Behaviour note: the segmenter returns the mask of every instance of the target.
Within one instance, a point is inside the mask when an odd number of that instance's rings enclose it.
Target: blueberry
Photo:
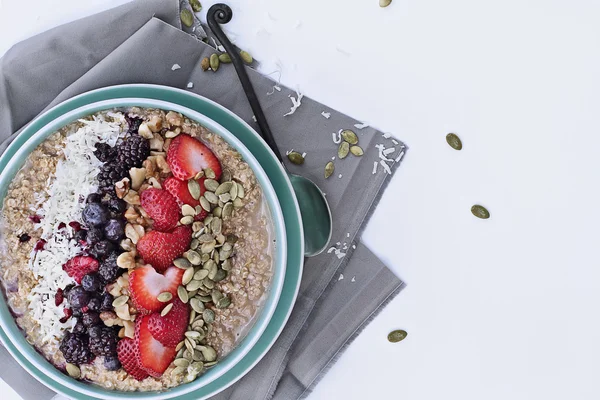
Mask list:
[[[112,197],[108,200],[107,205],[109,211],[113,212],[119,215],[123,214],[125,211],[127,207],[127,203],[123,200],[115,197]]]
[[[83,241],[87,241],[87,232],[85,229],[81,229],[75,233],[74,238],[77,242]]]
[[[104,366],[107,370],[111,371],[115,371],[121,368],[121,364],[117,356],[105,356],[104,359]]]
[[[88,303],[88,309],[91,311],[100,311],[101,309],[101,303],[102,301],[100,297],[96,295],[97,296],[92,297]]]
[[[93,326],[98,325],[102,323],[102,321],[99,316],[99,313],[91,311],[88,311],[86,314],[85,312],[82,318],[83,325],[89,328]]]
[[[98,193],[92,193],[87,197],[86,202],[86,204],[93,203],[100,203],[102,199],[102,195]]]
[[[86,329],[82,321],[77,321],[77,322],[73,328],[72,333],[80,334],[81,333],[85,333]]]
[[[115,242],[119,242],[123,239],[125,235],[124,231],[125,225],[123,221],[115,219],[110,219],[107,223],[104,228],[104,232],[106,239]]]
[[[102,333],[102,326],[98,325],[93,325],[95,326],[90,327],[88,331],[88,334],[90,338],[99,338]]]
[[[93,245],[92,249],[90,249],[89,253],[97,259],[101,260],[107,257],[111,253],[115,251],[115,246],[113,243],[103,240]]]
[[[101,308],[99,308],[103,311],[109,311],[113,310],[112,301],[113,303],[114,297],[109,293],[104,293],[102,294],[101,303]]]
[[[116,261],[119,255],[119,252],[111,252],[106,258],[100,265],[99,268],[98,273],[106,284],[116,280],[123,270],[118,267]]]
[[[103,238],[103,230],[99,228],[90,228],[87,232],[86,238],[86,242],[90,245],[92,245],[102,240]]]
[[[85,290],[89,292],[95,292],[99,290],[102,286],[102,282],[101,279],[97,273],[91,273],[86,275],[82,278],[81,285],[84,289]]]
[[[80,286],[76,286],[68,292],[68,301],[70,305],[74,308],[81,308],[87,305],[89,301],[90,297],[88,293]]]
[[[89,226],[98,227],[104,225],[107,221],[109,217],[109,211],[104,205],[96,203],[87,204],[82,213],[83,221]]]
[[[83,313],[81,309],[79,308],[74,308],[73,306],[72,311],[72,316],[76,318],[81,318],[83,315]]]

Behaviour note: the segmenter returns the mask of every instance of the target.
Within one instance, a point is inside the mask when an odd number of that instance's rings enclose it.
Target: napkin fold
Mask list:
[[[283,155],[293,149],[306,155],[303,166],[288,164],[291,172],[306,176],[317,183],[327,195],[333,215],[333,238],[329,251],[305,260],[304,273],[297,302],[285,329],[270,351],[245,377],[213,398],[219,400],[276,399],[287,400],[305,397],[347,346],[379,311],[405,286],[360,240],[361,230],[407,150],[403,143],[305,96],[301,98],[301,105],[291,116],[292,98],[299,100],[300,93],[285,87],[249,68],[249,74]],[[149,83],[184,88],[213,100],[234,112],[258,130],[248,103],[232,66],[224,65],[216,72],[202,71],[199,61],[215,52],[214,48],[181,30],[178,0],[138,0],[105,12],[64,25],[17,44],[0,59],[0,152],[4,151],[23,126],[45,110],[73,96],[96,88],[127,83]],[[0,349],[0,360],[10,366],[0,370],[0,376],[25,399],[50,399],[53,393],[33,379],[13,361],[4,349]],[[359,136],[359,145],[365,150],[362,157],[349,156],[343,160],[337,159],[337,136],[341,129],[352,129]],[[330,161],[335,162],[335,174],[324,179],[324,165]],[[173,70],[174,63],[181,67]]]

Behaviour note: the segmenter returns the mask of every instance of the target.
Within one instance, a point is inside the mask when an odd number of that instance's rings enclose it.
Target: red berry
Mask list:
[[[60,318],[59,321],[61,323],[66,323],[71,316],[72,316],[72,310],[69,308],[65,308],[63,309],[64,317]]]
[[[64,293],[62,288],[58,288],[57,292],[55,295],[55,305],[58,307],[64,300]]]
[[[153,337],[149,329],[149,320],[151,316],[136,317],[136,326],[135,339],[138,343],[139,349],[139,357],[138,359],[140,367],[151,376],[159,378],[169,366],[176,356],[175,346],[165,346]]]
[[[166,304],[157,300],[158,295],[164,292],[170,292],[173,297],[177,297],[177,289],[181,282],[184,271],[174,266],[169,268],[165,271],[164,275],[159,273],[150,265],[146,265],[135,269],[129,274],[129,287],[130,295],[139,314],[147,314],[161,311]]]
[[[181,134],[174,138],[169,146],[167,154],[167,162],[174,176],[183,181],[193,178],[199,172],[210,167],[214,172],[217,180],[220,178],[222,171],[219,161],[210,149],[204,144],[198,140],[186,134]]]
[[[69,226],[76,232],[80,230],[81,230],[81,224],[79,222],[75,221],[71,221],[70,223],[69,221]]]
[[[150,188],[144,191],[143,191],[140,197],[142,207],[153,220],[154,220],[153,229],[160,231],[169,231],[177,226],[179,219],[179,207],[175,199],[168,191],[154,188]]]
[[[35,214],[30,216],[29,217],[30,221],[34,223],[40,223],[41,219],[41,217]]]
[[[88,256],[76,256],[63,265],[63,270],[79,284],[81,283],[81,279],[86,275],[92,272],[97,272],[99,268],[99,264],[97,260],[92,257]]]
[[[35,245],[34,250],[37,251],[42,250],[44,247],[46,243],[46,241],[42,239],[39,239]]]
[[[151,314],[149,320],[149,329],[153,336],[153,337],[166,346],[175,346],[184,339],[184,333],[187,331],[189,315],[189,305],[184,303],[176,297],[172,302],[173,306],[170,312],[163,317],[158,313]]]
[[[126,372],[137,380],[140,381],[149,376],[139,365],[139,347],[136,340],[128,338],[122,338],[117,345],[117,354],[118,358]]]
[[[189,191],[187,181],[183,181],[178,179],[174,177],[168,177],[162,184],[165,189],[176,199],[179,205],[187,204],[193,207],[199,206],[199,200],[194,199],[191,195]],[[200,195],[204,194],[205,190],[204,183],[205,178],[203,177],[197,180],[200,185]]]
[[[189,247],[191,240],[191,228],[188,226],[177,226],[172,232],[168,233],[155,231],[151,231],[144,235],[137,243],[137,250],[146,263],[148,263],[155,267],[157,271],[162,272],[167,268],[172,265],[173,260],[181,256]]]

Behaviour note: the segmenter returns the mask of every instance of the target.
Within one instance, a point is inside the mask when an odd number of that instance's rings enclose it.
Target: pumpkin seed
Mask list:
[[[219,234],[217,234],[216,238],[217,242],[221,245],[226,242],[226,237],[221,233]]]
[[[216,360],[217,356],[217,354],[215,350],[210,346],[203,346],[205,347],[201,349],[201,351],[206,361],[210,362]]]
[[[187,9],[183,9],[180,14],[180,17],[182,22],[186,27],[190,27],[193,25],[194,19],[192,12]]]
[[[206,168],[204,171],[206,177],[210,179],[215,179],[216,177],[216,175],[213,169],[211,168]]]
[[[214,216],[220,218],[222,217],[222,207],[220,206],[216,207],[212,210]]]
[[[340,159],[344,159],[348,155],[349,151],[349,143],[344,141],[340,143],[338,150],[338,156]]]
[[[198,298],[202,301],[200,302],[206,303],[211,301],[212,300],[210,296],[208,295],[204,295],[202,296],[198,296]]]
[[[236,182],[236,184],[238,187],[238,193],[237,197],[241,198],[243,199],[245,195],[245,191],[243,185],[239,183]]]
[[[210,272],[206,269],[199,269],[194,275],[194,279],[200,281],[204,279],[208,276],[208,272]]]
[[[160,315],[164,317],[165,316],[170,312],[173,307],[173,303],[169,303],[161,312]]]
[[[230,55],[226,53],[222,53],[224,54],[220,54],[219,57],[220,62],[225,63],[232,63]]]
[[[201,284],[201,282],[196,280],[193,280],[186,285],[186,289],[189,291],[192,291],[200,288]]]
[[[230,170],[228,169],[223,169],[222,173],[221,182],[227,182],[232,180],[232,174]]]
[[[208,57],[204,57],[201,62],[201,67],[203,71],[207,71],[210,67],[210,62]]]
[[[177,376],[183,374],[186,370],[187,372],[187,367],[180,367],[178,366],[171,371],[171,375],[173,376]],[[183,357],[182,360],[184,360]],[[174,361],[179,361],[177,360],[176,360]]]
[[[190,245],[190,249],[194,250],[199,246],[199,242],[198,239],[194,238],[191,242]],[[186,258],[190,259],[187,257],[186,257]]]
[[[205,264],[204,268],[209,271],[207,277],[211,280],[213,280],[216,275],[218,268],[215,262],[211,260],[208,262],[212,261],[212,262],[208,268]]]
[[[190,261],[188,259],[184,258],[178,258],[173,261],[173,264],[177,267],[181,269],[187,269],[192,267],[192,265]]]
[[[194,12],[200,12],[202,8],[202,6],[199,0],[190,0],[189,2],[191,7]]]
[[[200,361],[204,361],[204,357],[199,349],[195,349],[194,352],[193,356],[192,354],[192,359],[197,362]]]
[[[189,225],[193,223],[194,221],[194,217],[192,216],[185,216],[180,219],[180,223],[183,225]]]
[[[184,383],[190,383],[194,381],[197,377],[198,376],[188,372],[184,377],[183,380]]]
[[[113,300],[112,304],[115,308],[123,305],[127,303],[129,299],[129,296],[125,295],[117,297]]]
[[[204,181],[204,185],[206,189],[212,192],[215,192],[219,186],[219,184],[216,180],[212,179],[207,179]]]
[[[182,356],[186,359],[188,360],[192,360],[193,352],[193,348],[192,351],[188,350],[186,345],[186,349],[183,352]],[[186,341],[182,342],[185,343],[185,342]]]
[[[188,367],[188,373],[192,373],[197,375],[197,374],[201,373],[204,367],[204,365],[202,362],[198,361],[193,363]]]
[[[237,198],[238,194],[238,187],[236,184],[232,184],[232,186],[230,190],[229,191],[230,196],[232,200],[235,200]]]
[[[203,196],[201,197],[200,198],[200,204],[203,209],[208,212],[210,212],[211,206],[210,207],[210,202]]]
[[[355,145],[350,147],[350,153],[351,153],[356,156],[362,156],[364,153],[363,149],[360,146],[356,145]]]
[[[201,192],[199,184],[196,180],[192,179],[193,180],[188,180],[188,189],[190,193],[191,196],[196,200],[200,199],[200,194]]]
[[[203,312],[205,308],[203,303],[201,302],[199,298],[198,298],[195,297],[190,299],[190,305],[197,313],[201,313]]]
[[[195,290],[188,292],[188,298],[193,298],[198,293],[199,289],[198,289],[196,290]]]
[[[227,308],[231,303],[231,301],[229,297],[225,296],[218,300],[215,306],[220,309]]]
[[[69,375],[70,376],[76,379],[80,378],[81,374],[80,368],[79,367],[75,365],[70,363],[66,363],[66,367],[65,365],[66,370]]]
[[[219,200],[224,203],[231,201],[231,197],[230,193],[224,193],[219,196]]]
[[[243,201],[239,198],[237,198],[233,201],[232,205],[233,203],[234,208],[242,208],[244,205]]]
[[[252,64],[253,60],[253,58],[248,52],[244,51],[240,51],[240,55],[243,61],[248,64]]]
[[[379,0],[379,3],[380,7],[384,8],[390,5],[392,1],[393,0]]]
[[[202,261],[203,263],[209,260],[210,259],[210,255],[208,254],[202,254]]]
[[[179,359],[175,359],[173,363],[176,367],[181,367],[186,368],[190,365],[190,361],[184,358],[177,358]]]
[[[291,163],[298,165],[302,165],[304,162],[304,157],[300,153],[293,151],[287,155],[287,156]]]
[[[213,322],[214,322],[215,316],[215,312],[209,309],[205,309],[202,313],[202,317],[205,322],[209,324]]]
[[[182,277],[182,285],[187,285],[192,281],[195,271],[194,273],[194,268],[189,268],[187,269],[186,269]]]
[[[193,322],[191,326],[193,328],[191,329],[201,328],[203,327],[205,323],[203,319],[200,318]]]
[[[223,218],[227,218],[231,216],[233,211],[233,204],[232,203],[228,203],[223,206],[222,216]],[[236,201],[239,200],[239,193],[238,195],[238,199],[234,200]]]
[[[213,280],[216,282],[220,282],[221,281],[227,277],[227,273],[226,271],[222,269],[218,269],[218,270]]]
[[[407,332],[403,330],[394,330],[388,334],[388,341],[395,343],[399,342],[405,339],[407,335]]]
[[[330,162],[327,163],[325,167],[325,177],[326,179],[330,177],[333,173],[335,169],[334,163],[330,161]]]
[[[202,234],[198,239],[201,244],[208,243],[212,242],[214,240],[214,236],[210,234],[206,233],[204,234]]]
[[[221,195],[221,194],[229,192],[234,185],[234,183],[232,182],[225,182],[221,184],[214,190],[214,191],[216,195]]]
[[[221,233],[222,225],[222,220],[219,218],[214,218],[211,223],[211,227],[212,231],[214,234],[218,234]]]
[[[203,222],[199,221],[197,221],[192,224],[192,230],[195,232],[200,232],[204,227],[204,226]],[[195,207],[196,214],[199,214],[201,211],[202,213],[202,208],[200,206],[196,206],[196,209]]]
[[[195,176],[194,179],[198,180],[204,176],[204,171],[203,170],[199,171]]]
[[[186,257],[189,262],[193,265],[197,265],[196,266],[201,264],[201,256],[196,251],[192,250],[188,250],[186,253]],[[199,242],[196,238],[195,241]],[[197,249],[198,245],[197,243],[196,247]]]
[[[185,287],[181,286],[179,286],[177,291],[179,299],[184,303],[188,303],[189,300],[188,293]]]
[[[224,271],[229,271],[231,268],[231,263],[229,259],[227,259],[223,261],[221,266]]]
[[[170,292],[162,292],[157,296],[157,300],[161,302],[167,302],[171,300],[173,296]]]
[[[356,134],[351,130],[342,130],[341,135],[342,139],[352,145],[354,145],[358,143],[358,138]]]
[[[477,217],[481,219],[487,219],[491,216],[490,215],[489,211],[484,207],[480,205],[473,205],[471,209],[472,214]]]
[[[216,243],[214,240],[210,243],[206,243],[202,244],[201,248],[201,252],[205,254],[209,254],[210,253],[214,250]]]
[[[214,361],[210,362],[206,362],[204,363],[204,367],[207,368],[213,366],[217,363],[217,361]]]
[[[196,341],[191,340],[188,338],[186,338],[185,341],[185,345],[188,351],[189,350],[193,355],[193,352],[197,345],[195,342]]]
[[[208,289],[213,289],[215,285],[214,281],[208,277],[204,279],[202,283]]]
[[[226,241],[231,244],[235,244],[236,243],[238,239],[237,235],[233,234],[228,234],[230,235],[227,235]]]
[[[184,341],[180,341],[176,347],[176,350],[178,353],[176,357],[179,358],[181,358],[183,352],[182,349],[184,345]]]
[[[186,333],[185,331],[185,336],[191,340],[193,340],[198,339],[201,335],[196,331],[187,331]]]
[[[461,150],[462,148],[462,142],[459,137],[455,134],[454,133],[451,133],[447,134],[446,139],[447,142],[450,146],[451,147],[456,150]]]
[[[223,299],[223,294],[219,291],[217,290],[213,290],[211,294],[212,301],[216,304],[222,297]]]
[[[196,318],[197,314],[195,310],[192,309],[190,313],[189,320],[189,321],[188,325],[192,323]]]
[[[215,53],[210,56],[210,63],[211,69],[215,72],[218,70],[220,63],[218,55]]]
[[[189,205],[188,204],[184,204],[182,207],[182,215],[185,216],[192,216],[192,217],[196,215],[195,209]]]
[[[207,191],[204,193],[204,197],[209,203],[217,205],[215,204],[217,204],[219,200],[217,196],[212,192]],[[208,209],[207,211],[209,211]]]

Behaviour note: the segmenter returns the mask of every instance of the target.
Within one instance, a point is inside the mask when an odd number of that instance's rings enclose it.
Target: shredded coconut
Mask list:
[[[187,85],[187,88],[190,89],[194,87],[194,86],[193,82],[189,82]]]
[[[344,278],[343,274],[340,274],[339,279],[338,277],[338,281],[345,279]]]
[[[293,105],[288,113],[284,114],[284,116],[293,115],[296,111],[301,105],[301,101],[304,96],[304,95],[299,92],[297,88],[296,91],[297,96],[296,98],[291,95],[288,96],[291,100]]]
[[[172,71],[175,71],[181,69],[181,66],[178,64],[173,64],[172,68],[171,66]]]
[[[267,91],[267,95],[271,95],[275,93],[275,91],[281,92],[279,91],[281,91],[281,87],[280,87],[276,85],[275,84],[272,88],[272,91],[268,92]]]
[[[341,179],[342,178],[342,174],[339,174],[338,177],[339,178]]]
[[[376,161],[374,161],[374,165],[373,167],[372,174],[376,174],[378,165],[378,162]]]
[[[386,156],[394,152],[395,151],[395,147],[390,147],[392,148],[387,148],[382,151],[382,153]]]
[[[401,160],[405,153],[404,152],[403,150],[398,156],[397,158],[396,156],[395,162],[399,162]]]
[[[392,138],[392,142],[396,145],[400,144],[399,143],[397,140],[393,139]]]
[[[387,139],[391,138],[391,134],[386,132],[387,133],[383,133],[382,136]]]
[[[354,124],[354,128],[355,126],[356,128],[361,130],[367,127],[369,127],[369,125],[365,123],[357,123],[359,124]]]
[[[351,282],[355,282],[356,280],[355,281],[355,276],[353,276],[351,280]]]
[[[331,113],[323,111],[321,114],[321,115],[327,119],[329,119],[331,117]]]
[[[335,132],[333,133],[332,134],[332,138],[334,143],[337,144],[341,143],[341,131],[336,134]],[[334,157],[331,159],[333,160],[336,158]]]
[[[394,160],[387,158],[384,152],[386,149],[384,145],[382,144],[378,144],[375,146],[379,151],[379,158],[383,161],[387,161],[389,162]]]
[[[306,158],[307,153],[305,152],[303,152],[302,155],[303,158]]]
[[[385,173],[391,174],[391,170],[389,166],[388,165],[384,160],[381,160],[380,163],[385,171],[387,172]]]

